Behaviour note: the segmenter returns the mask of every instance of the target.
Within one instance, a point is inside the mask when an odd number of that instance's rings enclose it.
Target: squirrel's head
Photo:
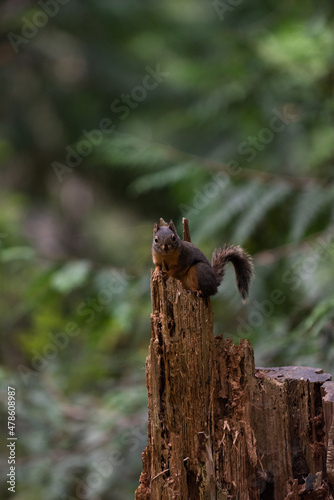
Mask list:
[[[153,237],[153,241],[152,248],[155,252],[166,255],[173,252],[177,250],[181,247],[181,240],[177,233],[176,229],[172,220],[171,220],[168,225],[164,225],[160,226],[157,222],[154,226]]]

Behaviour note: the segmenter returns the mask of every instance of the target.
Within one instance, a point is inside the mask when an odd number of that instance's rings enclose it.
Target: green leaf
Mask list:
[[[290,234],[291,240],[299,240],[304,235],[306,230],[310,224],[321,211],[325,209],[327,205],[334,201],[334,188],[326,190],[318,188],[313,188],[315,189],[308,190],[301,193],[296,202],[292,220],[292,225]]]
[[[224,191],[223,198],[223,202],[216,212],[209,217],[199,230],[198,233],[194,233],[194,237],[200,239],[204,239],[227,226],[238,214],[248,212],[250,206],[254,204],[262,192],[262,188],[255,183],[245,184],[245,185],[236,187],[230,184],[228,186]]]
[[[265,218],[269,210],[279,203],[291,192],[291,188],[284,184],[280,184],[269,188],[262,189],[262,195],[259,195],[257,202],[253,204],[238,223],[233,239],[241,243],[247,239],[254,230],[257,225]]]
[[[35,257],[35,253],[33,249],[29,247],[23,246],[19,246],[17,247],[12,247],[1,250],[0,254],[0,258],[2,262],[9,262],[17,260],[30,260],[34,258]]]
[[[330,297],[325,299],[315,306],[315,308],[311,311],[310,315],[306,318],[302,325],[302,331],[311,331],[312,336],[317,336],[322,327],[327,323],[329,319],[333,318],[334,314],[334,297]]]
[[[75,261],[67,264],[59,270],[52,275],[50,279],[50,284],[52,288],[61,293],[67,293],[80,286],[85,282],[88,276],[90,271],[91,265],[88,261]]]
[[[300,82],[305,82],[304,85],[308,85],[317,79],[322,77],[326,73],[332,52],[333,40],[333,34],[332,30],[323,25],[319,28],[311,30],[300,21],[282,25],[276,32],[270,32],[260,39],[258,43],[259,56],[265,60],[267,64],[285,71],[286,74],[293,77]]]
[[[133,169],[134,167],[143,166],[146,168],[152,168],[169,161],[169,155],[168,150],[159,144],[153,143],[153,144],[134,136],[127,134],[118,134],[115,136],[100,147],[96,154],[98,161],[104,161],[112,168],[118,165],[124,167]]]
[[[130,186],[130,190],[138,194],[142,194],[149,191],[153,189],[161,189],[166,187],[190,176],[191,172],[194,168],[193,162],[183,164],[179,164],[154,173],[141,176],[133,182]]]

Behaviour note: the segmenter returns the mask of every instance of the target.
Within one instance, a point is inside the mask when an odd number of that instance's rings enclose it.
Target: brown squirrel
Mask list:
[[[177,233],[176,229],[172,220],[167,225],[161,218],[163,225],[154,224],[152,251],[152,256],[156,272],[160,271],[163,267],[167,274],[180,281],[185,289],[200,291],[205,296],[215,295],[224,276],[226,264],[230,261],[233,265],[235,270],[237,286],[244,302],[248,298],[250,281],[253,275],[253,265],[251,256],[247,253],[239,246],[227,246],[226,244],[220,249],[216,249],[212,255],[212,265],[204,254],[190,242],[181,240]]]

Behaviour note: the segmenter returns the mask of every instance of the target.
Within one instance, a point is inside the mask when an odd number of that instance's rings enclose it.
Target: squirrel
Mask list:
[[[216,294],[225,274],[225,269],[228,262],[233,264],[235,271],[238,290],[244,302],[248,299],[249,287],[253,274],[253,264],[251,256],[241,247],[232,245],[231,246],[225,245],[221,248],[214,251],[211,264],[204,254],[194,245],[189,241],[181,240],[177,233],[176,229],[172,220],[167,224],[161,218],[162,224],[155,223],[153,233],[152,256],[153,262],[155,266],[155,272],[160,272],[163,266],[167,274],[180,281],[185,289],[200,292],[205,296],[210,296]]]

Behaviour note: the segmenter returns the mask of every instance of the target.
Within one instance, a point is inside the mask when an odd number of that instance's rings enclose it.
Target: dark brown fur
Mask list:
[[[161,226],[155,224],[153,233],[152,256],[156,271],[160,271],[163,267],[167,274],[180,281],[185,289],[197,290],[202,292],[206,296],[214,295],[216,293],[225,273],[225,269],[228,262],[232,263],[235,270],[238,289],[243,299],[246,300],[249,292],[249,287],[253,272],[252,258],[239,246],[230,246],[224,245],[223,248],[215,250],[212,259],[212,265],[201,251],[191,243],[180,239],[176,231],[174,224],[171,220],[168,226]]]
[[[249,287],[253,274],[253,265],[251,256],[239,246],[233,246],[235,245],[228,246],[225,244],[223,248],[215,250],[212,257],[212,265],[217,281],[217,286],[219,286],[224,277],[227,263],[230,262],[233,264],[235,271],[238,290],[244,301],[247,299],[249,292]]]

